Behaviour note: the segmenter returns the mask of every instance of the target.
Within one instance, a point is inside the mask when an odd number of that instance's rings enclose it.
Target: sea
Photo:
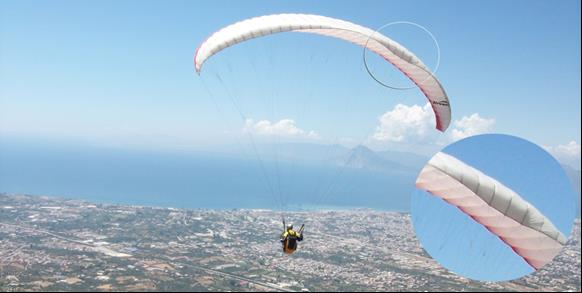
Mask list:
[[[151,151],[119,149],[78,145],[19,143],[0,142],[0,193],[25,194],[84,200],[98,203],[200,209],[251,209],[300,210],[369,208],[377,210],[408,211],[410,206],[410,194],[414,185],[415,174],[391,173],[304,162],[273,162],[232,155],[201,152]]]

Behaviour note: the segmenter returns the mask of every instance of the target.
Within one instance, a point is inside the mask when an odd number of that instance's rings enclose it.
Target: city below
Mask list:
[[[39,196],[0,194],[0,291],[482,291],[581,291],[581,272],[580,219],[575,220],[574,231],[562,252],[549,264],[532,274],[513,281],[501,282],[478,282],[461,277],[443,268],[423,250],[414,235],[409,214],[362,209],[341,211],[325,211],[289,213],[285,215],[298,226],[304,221],[306,225],[305,239],[293,255],[283,254],[278,238],[282,230],[281,213],[267,210],[198,210],[97,204],[81,201]]]

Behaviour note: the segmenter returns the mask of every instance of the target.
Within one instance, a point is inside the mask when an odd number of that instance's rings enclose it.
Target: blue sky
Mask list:
[[[227,142],[245,126],[226,96],[226,89],[216,81],[219,74],[238,100],[246,115],[255,121],[268,120],[272,125],[284,119],[293,119],[292,127],[317,133],[323,140],[365,142],[377,148],[401,147],[422,152],[437,141],[429,153],[458,138],[482,132],[497,132],[518,135],[580,160],[580,1],[491,1],[487,2],[375,1],[356,2],[318,1],[296,1],[292,3],[267,1],[224,2],[216,1],[102,1],[96,2],[54,1],[47,3],[32,1],[1,1],[0,6],[0,138],[30,137],[42,140],[60,140],[126,147],[171,148],[205,148]],[[197,46],[211,33],[224,26],[249,17],[282,12],[314,13],[344,19],[374,28],[396,21],[415,22],[429,29],[437,38],[441,51],[441,62],[437,74],[450,96],[455,122],[446,135],[433,132],[419,134],[399,121],[380,119],[399,104],[422,107],[426,102],[418,90],[392,91],[375,84],[362,68],[361,48],[343,42],[322,37],[288,34],[241,44],[216,56],[206,64],[201,78],[193,71],[192,56]],[[386,32],[423,58],[430,67],[435,64],[433,45],[421,31],[402,28]],[[265,111],[268,107],[256,97],[265,94],[278,97],[276,111]],[[388,135],[388,140],[373,139],[379,131]],[[395,132],[405,136],[401,142],[390,138]],[[400,108],[404,111],[422,113],[423,109]],[[430,117],[419,121],[432,127]],[[309,100],[308,111],[299,101]],[[210,98],[203,82],[216,97]]]
[[[443,152],[452,155],[502,183],[516,192],[539,210],[567,237],[571,234],[575,211],[574,194],[570,182],[558,163],[544,150],[524,140],[504,135],[480,135],[460,141],[445,148]],[[411,209],[415,231],[423,246],[435,260],[455,273],[478,280],[505,280],[517,278],[532,272],[532,268],[507,245],[494,235],[455,207],[421,190],[417,190],[412,195]],[[467,258],[473,261],[467,262]]]

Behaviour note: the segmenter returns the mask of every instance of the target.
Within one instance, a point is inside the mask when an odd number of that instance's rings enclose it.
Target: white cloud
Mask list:
[[[565,145],[559,145],[553,149],[557,152],[568,156],[578,157],[579,159],[581,155],[581,145],[575,141],[572,141]]]
[[[495,123],[495,119],[482,118],[478,113],[463,117],[459,120],[454,121],[446,136],[435,130],[435,120],[433,110],[429,103],[422,106],[417,105],[409,106],[401,104],[396,105],[393,109],[383,114],[379,119],[379,124],[372,136],[373,140],[380,142],[391,143],[427,143],[440,145],[448,143],[470,136],[486,133],[491,131]]]
[[[572,166],[580,170],[581,152],[581,144],[575,141],[572,141],[566,144],[555,146],[545,146],[546,150],[547,150],[561,162]]]
[[[475,113],[470,116],[465,116],[459,120],[456,120],[454,123],[455,128],[450,131],[450,136],[453,141],[459,140],[467,137],[476,135],[486,133],[491,131],[495,123],[495,119],[488,119],[480,117],[479,113]]]
[[[375,140],[383,142],[399,142],[420,141],[425,140],[433,127],[434,121],[434,116],[429,103],[422,107],[418,105],[408,106],[401,104],[397,104],[394,109],[383,114],[379,119],[379,123],[373,136]]]
[[[283,119],[277,122],[272,122],[268,120],[261,120],[256,122],[252,119],[247,119],[243,130],[245,133],[249,133],[260,136],[278,136],[288,138],[313,139],[320,139],[319,135],[313,130],[308,131],[301,129],[297,127],[294,120],[290,119]]]

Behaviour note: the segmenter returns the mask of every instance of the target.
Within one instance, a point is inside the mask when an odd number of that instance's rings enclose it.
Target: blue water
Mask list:
[[[105,203],[186,208],[200,208],[221,209],[244,208],[287,209],[288,205],[295,208],[319,206],[364,207],[385,210],[407,211],[409,207],[409,196],[416,174],[376,172],[358,169],[349,169],[330,166],[277,162],[264,162],[264,173],[257,160],[205,153],[180,153],[137,151],[106,149],[83,146],[37,145],[30,143],[10,144],[5,142],[0,145],[0,192],[45,195]]]

